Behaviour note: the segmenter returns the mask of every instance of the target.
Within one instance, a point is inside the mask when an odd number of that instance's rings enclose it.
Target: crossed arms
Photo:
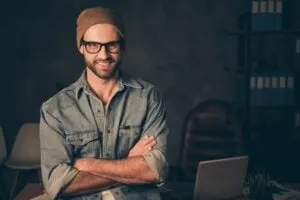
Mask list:
[[[73,150],[71,145],[67,143],[62,120],[60,115],[61,111],[57,112],[50,109],[48,104],[43,104],[41,111],[40,130],[41,160],[41,167],[43,183],[47,193],[53,199],[62,196],[73,196],[101,191],[109,188],[124,184],[163,183],[166,177],[168,168],[168,164],[165,157],[166,151],[168,128],[166,122],[166,113],[161,101],[153,101],[149,108],[146,118],[141,138],[130,151],[127,158],[118,160],[110,160],[87,158],[82,158],[77,160],[73,154]],[[152,135],[153,137],[146,138],[145,135]]]
[[[153,136],[148,137],[146,136],[139,141],[129,153],[128,158],[120,160],[107,160],[88,158],[84,158],[76,160],[74,167],[80,171],[67,187],[63,190],[62,195],[77,195],[83,193],[90,192],[94,188],[95,190],[104,189],[115,186],[121,183],[128,184],[156,183],[159,181],[156,175],[149,167],[143,156],[150,152],[152,148],[156,143],[156,141]]]

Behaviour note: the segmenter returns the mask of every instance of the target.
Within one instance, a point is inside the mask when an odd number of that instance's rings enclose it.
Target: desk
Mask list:
[[[193,199],[194,187],[194,182],[168,182],[170,183],[166,183],[163,187],[159,188],[159,189],[161,193],[162,197],[163,200],[191,200]],[[249,200],[248,198],[244,197],[238,197],[234,198],[226,199],[227,200]]]
[[[163,187],[159,188],[160,191],[164,200],[191,200],[193,199],[194,187],[194,182],[167,182]],[[300,191],[300,184],[298,183],[281,183],[283,187],[285,187],[292,190],[296,190]],[[245,197],[241,197],[239,198],[232,198],[228,200],[249,200],[249,199]]]

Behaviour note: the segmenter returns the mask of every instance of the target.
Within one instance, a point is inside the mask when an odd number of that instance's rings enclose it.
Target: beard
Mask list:
[[[98,78],[103,79],[108,79],[113,78],[120,67],[121,63],[121,60],[117,61],[112,58],[109,58],[105,60],[98,59],[91,62],[86,59],[85,60],[86,65]],[[104,70],[97,67],[98,64],[96,63],[106,63],[110,65],[110,67]]]

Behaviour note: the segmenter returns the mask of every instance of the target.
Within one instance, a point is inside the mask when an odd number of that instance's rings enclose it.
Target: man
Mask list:
[[[114,11],[108,8],[97,7],[85,9],[77,18],[77,46],[85,61],[86,68],[78,81],[64,89],[44,103],[41,108],[40,131],[41,153],[41,166],[43,182],[48,196],[52,199],[102,199],[107,200],[132,199],[160,199],[156,186],[162,184],[166,177],[168,166],[166,159],[167,135],[169,131],[166,122],[166,113],[161,93],[151,84],[140,79],[135,79],[120,69],[125,45],[125,32],[121,17]]]

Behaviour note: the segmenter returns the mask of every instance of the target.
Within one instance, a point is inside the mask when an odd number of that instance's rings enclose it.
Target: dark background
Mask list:
[[[86,0],[42,1],[33,0],[27,1],[16,0],[12,1],[0,1],[1,66],[0,81],[1,96],[0,101],[0,121],[6,130],[8,145],[10,149],[20,125],[26,122],[37,122],[39,118],[39,111],[41,103],[56,93],[56,88],[58,84],[68,85],[77,79],[84,68],[83,60],[76,48],[76,18],[82,9],[96,5],[107,5],[118,9],[124,17],[126,28],[127,51],[125,55],[123,68],[135,75],[150,81],[164,92],[168,112],[171,131],[169,138],[169,149],[168,158],[171,164],[177,164],[180,139],[184,119],[189,110],[199,103],[212,98],[224,99],[236,105],[237,97],[237,70],[243,67],[243,49],[241,49],[239,37],[226,34],[226,31],[239,31],[241,15],[246,11],[249,4],[248,0],[124,0],[90,1]],[[290,28],[297,28],[300,22],[300,18],[297,12],[299,1],[286,1],[294,5],[288,7],[285,18],[285,27]],[[277,159],[279,164],[282,155],[278,151],[271,155]],[[297,153],[287,165],[291,165],[300,158]],[[285,43],[281,43],[270,48],[285,48]],[[279,114],[279,121],[290,120],[283,115]]]

